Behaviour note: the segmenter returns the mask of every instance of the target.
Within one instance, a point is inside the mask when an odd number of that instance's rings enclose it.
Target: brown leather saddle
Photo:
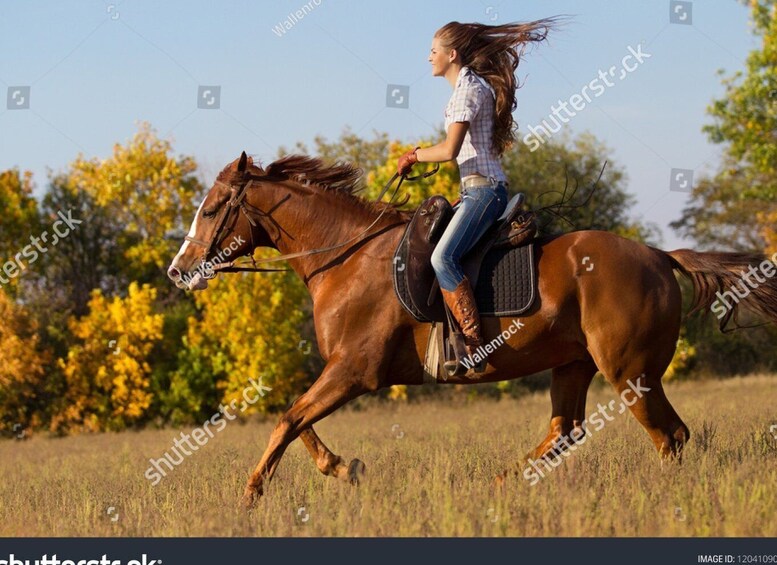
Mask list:
[[[419,322],[445,322],[446,312],[436,275],[431,265],[431,255],[454,213],[454,208],[444,196],[437,195],[426,199],[417,210],[407,228],[393,258],[394,284],[395,291],[401,303]],[[509,279],[514,281],[522,277],[526,280],[522,287],[526,297],[522,302],[522,307],[511,306],[503,315],[512,315],[530,306],[534,299],[533,246],[529,245],[536,233],[536,224],[534,212],[523,210],[524,194],[516,194],[508,203],[505,212],[462,259],[462,267],[473,288],[484,287],[478,283],[485,260],[490,264],[510,263],[513,269],[522,271]],[[487,306],[484,310],[478,291],[476,296],[481,314],[489,314]],[[526,246],[525,253],[510,253],[513,249]]]

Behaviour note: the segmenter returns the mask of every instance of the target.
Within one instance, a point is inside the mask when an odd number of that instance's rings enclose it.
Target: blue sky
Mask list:
[[[670,189],[671,169],[693,170],[694,180],[716,170],[722,148],[709,144],[700,127],[710,122],[704,108],[723,92],[716,70],[743,71],[747,54],[759,44],[750,31],[747,8],[733,0],[696,0],[677,7],[677,23],[670,23],[670,0],[574,1],[392,1],[319,0],[281,36],[272,29],[309,2],[301,0],[266,2],[231,1],[61,0],[0,0],[0,118],[0,170],[15,166],[35,172],[39,194],[45,187],[47,170],[62,171],[80,152],[87,156],[108,157],[114,143],[127,141],[137,130],[137,120],[149,121],[159,134],[172,140],[177,153],[195,156],[206,181],[243,150],[268,161],[275,157],[278,146],[310,141],[318,134],[334,140],[346,126],[370,138],[374,129],[408,142],[430,135],[441,122],[452,87],[442,78],[432,76],[427,58],[433,32],[449,20],[502,23],[531,20],[557,14],[572,14],[573,21],[527,54],[516,73],[521,82],[516,117],[523,134],[547,117],[559,100],[566,101],[594,79],[642,44],[643,63],[596,97],[564,125],[572,135],[589,130],[610,148],[613,159],[628,174],[627,190],[638,198],[632,215],[662,228],[665,249],[686,246],[667,225],[679,216],[689,194]],[[407,108],[387,107],[388,84],[409,86]],[[23,91],[9,102],[9,87],[29,86],[28,109],[8,109],[8,103],[19,104]],[[198,108],[201,87],[221,87],[218,101],[207,95],[212,107]]]

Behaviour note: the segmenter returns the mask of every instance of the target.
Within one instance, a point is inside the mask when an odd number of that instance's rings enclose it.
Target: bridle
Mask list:
[[[272,212],[292,195],[286,196],[266,212],[245,201],[246,194],[252,186],[260,186],[264,177],[251,175],[238,187],[219,181],[214,183],[230,190],[231,196],[221,212],[212,238],[207,242],[186,235],[185,240],[205,249],[199,265],[206,265],[214,249],[233,231],[240,213],[245,216],[250,225],[251,251],[245,255],[251,257],[252,267],[239,265],[235,260],[213,264],[201,275],[206,279],[212,279],[220,272],[239,272],[243,271],[260,272],[276,272],[289,271],[289,268],[261,268],[256,265],[277,262],[332,251],[353,243],[369,233],[378,223],[388,208],[384,208],[373,222],[359,234],[341,243],[332,246],[256,260],[252,255],[255,249],[254,230],[258,225],[255,217],[266,218],[271,221],[279,232],[284,230],[272,216]],[[396,196],[403,181],[415,181],[429,177],[439,170],[438,162],[430,171],[411,177],[395,173],[383,188],[375,202],[380,202],[395,180],[399,180],[387,204],[391,204]],[[229,221],[229,227],[224,231]]]
[[[246,182],[237,187],[217,180],[214,185],[225,187],[230,190],[231,196],[222,210],[217,221],[216,228],[211,239],[207,242],[186,235],[184,240],[205,248],[199,265],[205,265],[216,247],[233,231],[240,213],[244,215],[252,227],[250,234],[253,248],[255,249],[254,232],[257,222],[251,214],[261,217],[267,217],[280,229],[271,215],[272,210],[268,213],[244,201],[248,189],[262,177],[249,176]],[[259,268],[250,253],[254,265],[254,269],[236,266],[235,261],[223,262],[212,265],[207,269],[207,273],[203,274],[203,278],[210,279],[214,278],[219,271],[232,272],[251,270],[268,272],[285,271],[289,269],[267,269]],[[277,207],[291,195],[287,195],[287,197],[280,201],[273,209]],[[226,232],[222,233],[227,225],[229,221],[229,226]]]

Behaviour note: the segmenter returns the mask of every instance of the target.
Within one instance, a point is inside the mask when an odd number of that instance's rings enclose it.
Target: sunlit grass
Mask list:
[[[360,410],[345,409],[315,426],[324,443],[347,460],[358,456],[368,467],[360,488],[320,474],[301,442],[292,443],[257,509],[248,515],[237,507],[244,483],[263,451],[275,420],[230,425],[154,487],[144,476],[150,458],[161,458],[180,430],[169,430],[50,439],[39,435],[27,441],[0,441],[0,536],[532,536],[777,536],[777,441],[770,426],[776,423],[777,378],[755,375],[747,378],[668,385],[667,394],[693,434],[682,465],[661,463],[645,431],[629,413],[617,416],[535,486],[521,477],[511,478],[500,492],[492,480],[544,437],[551,410],[547,392],[507,400],[445,401],[432,398],[419,403],[382,405],[368,400]],[[610,388],[592,388],[588,411],[616,396]]]

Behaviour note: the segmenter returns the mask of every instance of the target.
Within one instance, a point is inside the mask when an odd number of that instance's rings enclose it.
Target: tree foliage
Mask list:
[[[550,208],[540,215],[540,224],[544,233],[556,234],[578,229],[596,229],[609,231],[643,242],[657,243],[659,232],[655,226],[630,218],[630,209],[634,203],[634,197],[626,191],[627,174],[613,161],[608,148],[591,134],[584,133],[573,139],[563,136],[557,141],[552,140],[533,152],[524,144],[517,144],[503,158],[505,170],[510,182],[512,192],[524,192],[532,209]],[[565,188],[567,197],[575,193],[566,206],[560,208],[552,206],[564,198]]]
[[[33,196],[34,185],[31,172],[27,171],[21,173],[17,168],[0,172],[0,216],[2,220],[0,224],[0,273],[6,261],[14,259],[30,241],[30,236],[36,236],[41,231],[37,200]],[[2,286],[5,290],[15,295],[20,278],[9,278],[9,282]]]
[[[69,324],[70,330],[78,341],[69,351],[67,357],[58,361],[67,382],[67,390],[61,410],[51,426],[58,431],[75,428],[91,431],[122,429],[144,420],[147,410],[151,403],[150,376],[152,359],[150,355],[156,342],[162,338],[163,315],[152,311],[157,291],[148,285],[140,286],[134,282],[129,285],[127,297],[108,299],[98,290],[93,291],[88,314],[81,318],[72,318]]]
[[[181,421],[205,415],[221,403],[227,405],[235,400],[239,407],[243,400],[242,393],[253,378],[256,382],[261,376],[263,385],[273,388],[258,402],[246,407],[244,414],[263,412],[284,407],[303,391],[301,386],[312,381],[307,365],[307,357],[314,349],[311,336],[303,332],[303,325],[310,312],[309,297],[305,285],[291,272],[270,277],[250,273],[223,275],[212,281],[208,289],[195,295],[200,317],[190,317],[183,348],[179,357],[179,368],[173,375],[167,404],[176,420]],[[256,255],[269,256],[275,252],[264,250]]]
[[[712,142],[725,145],[727,158],[725,164],[712,182],[728,186],[728,198],[723,201],[715,199],[715,192],[695,191],[693,195],[694,205],[689,208],[678,223],[678,229],[683,230],[693,223],[694,212],[710,204],[718,205],[718,216],[711,226],[715,227],[728,222],[735,228],[747,228],[756,220],[763,248],[777,251],[777,234],[774,227],[777,216],[777,0],[748,0],[754,36],[760,40],[760,46],[748,55],[745,69],[723,79],[724,96],[712,102],[708,110],[714,121],[703,128]],[[739,213],[743,208],[756,210],[747,222],[738,223],[742,217]],[[698,224],[690,228],[694,235],[703,237],[706,226]],[[735,211],[733,216],[729,215],[729,208]]]
[[[0,303],[0,386],[0,419],[6,428],[13,423],[47,427],[59,433],[121,429],[152,423],[191,424],[212,416],[221,404],[237,406],[243,414],[271,412],[286,407],[318,376],[323,364],[316,354],[312,303],[306,288],[296,275],[222,274],[204,291],[192,294],[179,291],[167,280],[164,271],[181,244],[183,234],[204,191],[196,176],[198,166],[191,157],[173,157],[171,143],[159,139],[147,123],[126,145],[117,144],[109,159],[77,158],[67,170],[50,177],[47,192],[39,205],[32,197],[31,177],[13,170],[0,175],[0,208],[16,211],[0,231],[0,247],[13,254],[50,219],[69,210],[84,222],[26,272],[15,298]],[[574,139],[560,138],[535,152],[518,143],[502,159],[512,192],[524,192],[532,208],[546,208],[540,220],[546,234],[594,227],[648,242],[656,235],[652,227],[630,217],[633,198],[626,192],[627,176],[609,157],[609,150],[591,135],[584,134]],[[391,139],[383,132],[366,139],[348,129],[336,140],[315,137],[313,151],[298,143],[294,151],[315,154],[330,162],[349,161],[363,169],[360,196],[373,201],[395,172],[400,155],[413,147],[437,144],[445,137],[442,129],[411,144]],[[442,194],[451,201],[459,198],[460,178],[455,162],[446,162],[433,177],[403,184],[394,201],[408,198],[404,208],[414,208],[431,195]],[[680,375],[693,362],[694,345],[689,343],[673,367]],[[243,392],[261,379],[265,394],[255,403],[244,404]],[[553,209],[552,204],[560,200],[565,183],[580,188],[565,208]],[[585,199],[606,161],[610,161],[590,199]],[[415,175],[433,168],[423,162],[414,168]],[[257,250],[258,257],[272,256],[275,250]],[[397,387],[394,397],[403,397],[405,391]]]
[[[41,394],[45,386],[45,368],[49,359],[49,353],[41,348],[36,331],[36,323],[22,307],[16,304],[4,293],[0,291],[0,431],[14,430],[14,428],[34,426],[40,423],[36,410],[40,407]]]
[[[758,222],[754,221],[763,210],[763,202],[754,198],[740,198],[748,183],[743,171],[732,166],[719,172],[714,178],[703,178],[694,186],[690,201],[683,210],[679,219],[669,225],[682,236],[695,241],[701,249],[716,250],[731,250],[743,252],[763,249],[766,245],[763,228]]]
[[[180,242],[170,237],[172,233],[181,233],[182,226],[189,224],[194,212],[194,201],[203,190],[195,175],[196,163],[191,157],[173,157],[170,141],[158,139],[152,127],[144,123],[137,134],[125,145],[115,144],[112,157],[104,160],[95,159],[87,160],[80,156],[71,166],[70,182],[93,198],[122,229],[120,244],[126,260],[135,270],[132,279],[147,280],[149,270],[158,272],[168,265]]]

